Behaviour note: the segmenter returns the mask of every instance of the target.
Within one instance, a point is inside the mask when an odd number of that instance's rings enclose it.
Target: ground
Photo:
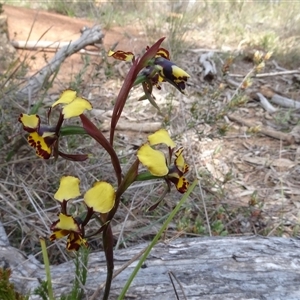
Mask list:
[[[161,108],[164,118],[147,102],[135,102],[142,93],[140,89],[133,89],[124,111],[124,119],[137,128],[144,122],[163,124],[168,128],[179,144],[184,145],[190,168],[190,180],[199,176],[200,183],[169,230],[169,236],[190,234],[201,235],[253,234],[293,236],[298,235],[299,225],[299,148],[296,142],[290,143],[269,137],[228,119],[227,114],[234,113],[258,125],[280,131],[290,131],[297,126],[298,111],[279,108],[276,114],[270,115],[254,100],[239,104],[229,112],[228,104],[236,88],[229,85],[223,88],[224,82],[220,71],[210,84],[201,78],[201,69],[199,65],[200,52],[188,51],[177,58],[177,64],[191,74],[186,96],[164,85],[162,91],[155,91],[157,102]],[[84,55],[75,54],[64,63],[46,97],[46,104],[64,89],[75,83],[82,86],[82,94],[90,99],[100,115],[112,109],[112,104],[121,85],[122,78],[128,69],[124,63],[114,63],[105,57],[105,53],[116,43],[118,49],[141,53],[148,42],[142,29],[135,24],[124,27],[113,27],[106,31],[102,46],[99,51],[101,55],[90,56],[87,63]],[[18,179],[10,192],[11,185],[2,184],[4,198],[19,202],[18,193],[29,193],[39,207],[50,212],[44,214],[45,222],[40,220],[36,213],[31,213],[32,209],[21,211],[29,219],[18,221],[22,227],[20,240],[26,244],[31,238],[33,227],[41,234],[48,234],[48,227],[56,212],[54,204],[44,204],[51,199],[51,194],[55,189],[62,169],[66,172],[73,172],[86,177],[83,181],[86,186],[90,185],[89,180],[100,176],[111,179],[107,157],[103,155],[100,162],[96,159],[94,166],[83,165],[79,168],[73,164],[68,165],[61,161],[56,165],[38,161],[30,150],[26,148],[15,156],[13,162],[3,165],[7,170],[6,176],[25,176],[26,180]],[[12,40],[31,40],[68,41],[77,39],[80,35],[80,31],[84,26],[93,27],[93,22],[83,19],[78,19],[47,12],[9,6],[3,6],[8,18],[9,35]],[[116,216],[115,235],[125,246],[150,237],[158,230],[151,220],[168,213],[181,195],[167,196],[165,202],[156,214],[147,213],[146,208],[150,206],[145,202],[148,197],[154,200],[161,192],[159,184],[152,186],[140,186],[141,192],[126,197],[133,202],[124,202]],[[118,131],[118,154],[123,156],[125,161],[130,162],[134,145],[142,145],[148,134],[127,129]],[[281,76],[256,80],[253,90],[267,84],[295,100],[300,96],[290,78]],[[55,52],[40,50],[18,50],[20,57],[30,57],[26,76],[32,76],[50,60]],[[253,62],[245,61],[240,54],[231,67],[231,73],[246,74],[253,66]],[[11,219],[15,218],[16,212],[11,213],[11,218],[4,217],[4,224],[9,231],[15,231]],[[218,71],[226,56],[216,54]],[[274,64],[269,61],[264,72],[271,72],[275,70]],[[86,72],[80,80],[75,75],[86,67]],[[76,146],[78,150],[95,145],[88,141],[88,145]],[[47,173],[54,174],[49,181],[43,175]],[[102,117],[96,114],[94,118],[103,121]],[[194,48],[201,48],[203,43]],[[210,46],[207,40],[206,49]],[[139,238],[135,239],[135,231]],[[98,167],[101,171],[94,171]]]

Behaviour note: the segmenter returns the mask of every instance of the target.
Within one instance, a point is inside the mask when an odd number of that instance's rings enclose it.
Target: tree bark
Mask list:
[[[251,236],[249,237],[230,237],[177,239],[169,243],[159,243],[152,251],[146,262],[145,268],[140,270],[128,292],[126,299],[154,299],[177,299],[169,276],[171,272],[179,299],[184,299],[184,295],[188,300],[211,299],[217,300],[232,299],[300,299],[299,283],[300,279],[300,241],[296,239]],[[42,265],[29,259],[10,246],[1,246],[0,251],[0,257],[5,257],[12,270],[11,279],[20,290],[27,291],[32,290],[39,285],[38,279],[45,279],[45,273]],[[105,281],[106,272],[104,252],[89,254],[88,278],[86,286],[86,299],[91,296],[94,290]],[[56,297],[70,290],[74,276],[74,263],[71,261],[51,268],[54,289]],[[116,299],[125,283],[134,269],[136,261],[113,279],[110,299]],[[141,244],[132,248],[115,251],[115,271],[148,245]],[[182,287],[181,291],[178,282]]]

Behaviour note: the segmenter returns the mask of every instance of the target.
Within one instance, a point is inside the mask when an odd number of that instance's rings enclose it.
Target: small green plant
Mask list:
[[[211,224],[212,231],[213,233],[213,235],[224,236],[228,235],[227,229],[226,231],[224,225],[221,220],[217,220],[215,221]]]
[[[13,284],[11,283],[10,283],[9,279],[11,274],[11,270],[6,268],[0,268],[0,290],[1,300],[28,300],[29,298],[29,296],[23,296],[16,291]]]
[[[76,4],[77,3],[72,3],[72,5],[71,6],[69,2],[57,1],[50,1],[47,5],[47,9],[54,12],[64,15],[66,15],[70,17],[74,17],[76,15],[76,11],[74,8]]]
[[[72,300],[83,299],[84,297],[84,291],[83,287],[85,286],[87,278],[88,268],[87,269],[88,263],[89,249],[87,248],[81,247],[79,252],[77,253],[75,261],[74,260],[75,266],[75,276],[73,285],[72,290],[69,294],[65,296],[61,296],[60,300]]]

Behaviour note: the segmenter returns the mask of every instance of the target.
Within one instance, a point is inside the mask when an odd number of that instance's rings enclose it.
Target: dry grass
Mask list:
[[[189,96],[179,95],[172,87],[164,86],[162,91],[154,91],[157,101],[166,117],[160,117],[147,102],[135,102],[141,92],[138,88],[132,91],[125,110],[133,119],[162,121],[179,143],[184,145],[191,167],[190,178],[199,177],[199,185],[171,225],[165,237],[197,235],[253,234],[295,236],[299,232],[298,199],[299,182],[298,151],[297,146],[289,146],[258,134],[248,133],[243,127],[226,122],[225,114],[234,111],[246,118],[263,121],[265,113],[256,103],[245,103],[231,107],[233,95],[243,96],[244,92],[228,88],[224,89],[219,85],[224,82],[221,76],[209,84],[201,80],[198,62],[199,55],[189,52],[189,48],[232,49],[230,53],[216,54],[215,60],[219,71],[228,54],[236,57],[232,69],[246,75],[254,66],[250,63],[245,63],[235,50],[241,48],[245,50],[256,48],[275,51],[274,59],[282,66],[296,68],[300,66],[300,58],[294,49],[299,49],[299,27],[299,2],[266,3],[228,2],[224,3],[216,2],[199,3],[195,10],[185,6],[173,17],[169,6],[157,7],[155,3],[147,9],[137,1],[132,1],[131,5],[139,15],[130,14],[129,18],[139,18],[141,32],[152,42],[164,34],[168,37],[167,43],[178,65],[186,69],[192,76],[191,85],[188,89]],[[58,212],[58,207],[52,196],[58,186],[60,176],[64,174],[76,175],[80,178],[82,191],[86,191],[97,178],[115,183],[107,154],[88,139],[64,139],[62,145],[64,150],[72,152],[91,152],[94,157],[87,163],[66,162],[60,159],[56,162],[37,159],[31,149],[24,144],[8,163],[4,161],[7,153],[22,132],[16,121],[20,112],[28,111],[28,103],[14,103],[10,88],[16,89],[18,85],[17,79],[12,77],[5,93],[1,98],[2,129],[0,188],[0,218],[6,229],[12,245],[29,253],[40,254],[39,236],[49,236],[49,226]],[[161,183],[138,183],[132,186],[124,196],[114,222],[115,244],[119,247],[126,247],[152,238],[161,224],[180,197],[175,193],[168,195],[157,209],[151,213],[146,211],[156,200],[162,192]],[[120,132],[115,143],[124,168],[128,168],[135,156],[134,145],[140,145],[147,138],[144,133]],[[91,17],[100,16],[104,26],[108,28],[126,21],[118,11],[118,3],[107,3],[103,6],[90,2],[86,14]],[[93,90],[93,83],[97,80],[93,76],[94,69],[90,68],[79,78],[82,94],[97,97],[98,90]],[[109,93],[104,109],[112,109],[111,100],[118,94],[119,75],[114,68],[103,62],[110,80],[115,80],[114,87]],[[51,263],[61,262],[67,259],[63,242],[48,245]],[[279,88],[299,97],[296,88],[276,78]],[[272,165],[273,160],[287,158],[295,164],[291,167]],[[75,80],[68,79],[59,83],[61,90],[75,84]],[[98,236],[90,244],[94,250],[101,248],[101,241]],[[289,114],[286,124],[288,130],[294,126],[289,120],[297,114],[294,110]],[[270,164],[262,164],[258,158],[269,158]],[[103,76],[99,82],[105,86],[108,76]],[[273,64],[269,62],[266,70],[273,70]],[[70,7],[76,16],[77,5]],[[287,110],[280,109],[278,115],[284,112],[286,117]],[[266,82],[275,87],[273,79]],[[79,204],[74,203],[74,209],[80,209]],[[250,157],[254,158],[252,163],[246,160]],[[45,102],[49,103],[50,99],[46,95]],[[85,74],[89,78],[88,82],[84,80]],[[262,83],[256,80],[254,86]],[[106,92],[101,89],[102,98]],[[91,229],[96,228],[95,224],[91,224]]]

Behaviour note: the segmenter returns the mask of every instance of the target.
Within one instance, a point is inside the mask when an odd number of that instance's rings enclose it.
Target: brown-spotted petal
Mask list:
[[[132,61],[134,58],[134,54],[131,52],[127,52],[119,50],[118,51],[114,51],[110,50],[108,53],[108,56],[111,57],[112,57],[119,60],[126,61]]]

